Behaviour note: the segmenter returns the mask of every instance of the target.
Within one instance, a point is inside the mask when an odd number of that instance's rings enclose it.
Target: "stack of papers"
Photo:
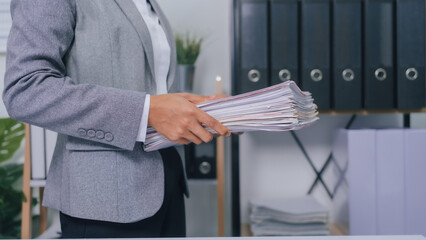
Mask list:
[[[281,236],[312,235],[329,235],[329,229],[327,225],[328,219],[328,214],[327,209],[320,204],[313,198],[309,196],[305,196],[303,197],[274,200],[259,200],[259,199],[250,201],[251,211],[250,219],[251,221],[251,231],[256,236]]]
[[[317,108],[310,93],[301,91],[293,81],[289,81],[269,87],[251,92],[230,97],[207,102],[196,105],[202,110],[218,120],[232,132],[265,131],[282,131],[297,130],[310,125],[318,119],[317,114]],[[147,135],[144,147],[145,151],[152,151],[176,145],[165,137],[158,133],[150,126],[147,131]],[[217,132],[205,126],[204,127],[209,131],[215,134]]]

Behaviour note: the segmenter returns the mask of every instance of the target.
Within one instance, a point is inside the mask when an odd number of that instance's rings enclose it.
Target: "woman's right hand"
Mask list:
[[[187,144],[191,142],[198,144],[211,141],[214,136],[201,125],[204,124],[215,131],[222,136],[230,136],[230,131],[217,120],[198,108],[194,103],[206,101],[208,97],[185,93],[186,94],[177,93],[175,94],[168,94],[152,96],[150,98],[150,106],[148,120],[148,125],[152,126],[155,130],[173,142],[181,144]]]

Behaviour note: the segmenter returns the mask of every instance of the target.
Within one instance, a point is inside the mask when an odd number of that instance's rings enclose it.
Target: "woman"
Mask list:
[[[182,144],[208,142],[213,136],[203,128],[202,124],[209,126],[221,135],[229,135],[229,130],[217,121],[199,109],[194,104],[215,98],[186,94],[170,94],[176,67],[176,58],[174,41],[169,24],[155,0],[12,0],[11,8],[13,23],[8,42],[7,61],[3,99],[9,113],[12,118],[58,132],[58,138],[45,189],[44,205],[59,210],[61,215],[61,225],[64,238],[185,236],[185,223],[183,194],[186,190],[181,161],[175,149],[171,148],[158,152],[146,153],[142,147],[148,124],[172,141]]]

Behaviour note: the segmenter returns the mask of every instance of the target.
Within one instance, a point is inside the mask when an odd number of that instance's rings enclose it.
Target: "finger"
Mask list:
[[[197,119],[202,123],[209,127],[215,131],[219,134],[223,136],[230,136],[230,132],[229,129],[224,126],[217,120],[209,115],[203,111],[199,109],[197,111]]]
[[[186,140],[194,143],[197,144],[197,145],[202,143],[202,140],[191,132],[191,131],[187,130],[189,131],[186,131],[183,135],[182,133],[181,138],[185,139]]]
[[[198,123],[191,124],[190,131],[204,142],[206,143],[210,142],[213,138],[213,135],[203,127],[202,127],[200,123],[196,122]]]
[[[165,134],[163,134],[169,141],[179,144],[187,144],[191,142],[189,140],[182,137],[183,136],[183,132],[179,133],[174,133],[169,135]]]

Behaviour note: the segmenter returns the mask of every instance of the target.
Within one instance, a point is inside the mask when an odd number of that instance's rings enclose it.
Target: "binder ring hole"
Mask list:
[[[318,82],[322,80],[323,79],[323,75],[321,70],[317,69],[313,69],[310,74],[312,80],[316,82]]]
[[[416,80],[418,77],[418,70],[417,72],[416,68],[408,68],[405,73],[406,74],[406,78],[409,80]]]
[[[382,81],[386,79],[387,78],[387,74],[385,69],[381,68],[377,68],[379,69],[376,69],[375,74],[376,79],[380,81]]]
[[[291,74],[289,70],[287,69],[283,69],[279,72],[279,76],[280,80],[284,82],[290,80],[291,78]]]
[[[353,71],[354,70],[349,69],[345,69],[342,73],[342,75],[344,80],[349,82],[353,80],[354,80],[355,75]]]
[[[211,169],[211,164],[207,162],[203,161],[205,162],[203,162],[200,164],[199,169],[200,173],[204,174],[205,175],[209,173],[210,173]]]
[[[248,72],[248,77],[251,82],[255,82],[254,83],[259,81],[261,76],[260,72],[257,70],[253,69]]]

